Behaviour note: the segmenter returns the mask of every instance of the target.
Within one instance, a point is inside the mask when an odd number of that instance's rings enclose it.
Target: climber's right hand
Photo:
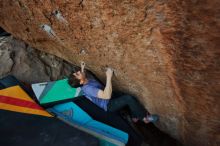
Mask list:
[[[106,71],[106,74],[107,78],[112,78],[113,73],[113,69],[109,67],[108,67]]]

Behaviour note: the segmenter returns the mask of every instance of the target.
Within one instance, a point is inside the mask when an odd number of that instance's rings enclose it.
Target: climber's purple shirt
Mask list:
[[[89,79],[87,84],[83,85],[82,89],[84,96],[90,100],[91,101],[98,106],[102,108],[106,111],[107,111],[107,105],[109,101],[110,100],[98,98],[97,95],[99,90],[103,90],[103,86],[97,81],[94,79]]]

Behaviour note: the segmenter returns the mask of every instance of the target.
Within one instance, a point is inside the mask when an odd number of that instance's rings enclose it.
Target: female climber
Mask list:
[[[112,98],[112,84],[111,80],[113,75],[113,71],[111,68],[107,68],[106,73],[106,83],[105,87],[99,82],[93,78],[88,78],[86,73],[85,72],[84,67],[85,69],[85,63],[81,61],[81,68],[76,68],[71,74],[68,81],[71,86],[75,88],[80,87],[81,87],[84,96],[90,100],[92,102],[98,106],[106,111],[114,112],[119,110],[125,107],[126,106],[129,108],[133,122],[138,122],[136,121],[141,120],[145,123],[155,122],[160,118],[156,115],[150,115],[138,101],[133,97],[129,95],[124,95],[114,98]]]

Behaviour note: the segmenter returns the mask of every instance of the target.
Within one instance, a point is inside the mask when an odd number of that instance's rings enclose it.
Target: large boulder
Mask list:
[[[60,57],[79,66],[79,61],[85,61],[88,68],[104,80],[105,76],[103,69],[106,65],[115,69],[115,76],[113,80],[113,84],[115,89],[127,92],[136,96],[151,113],[156,113],[160,115],[160,121],[157,125],[160,129],[168,133],[181,141],[186,145],[202,146],[215,145],[220,144],[219,135],[220,107],[220,51],[219,47],[220,37],[219,27],[220,23],[219,15],[220,9],[219,10],[220,1],[216,0],[209,1],[205,0],[200,1],[196,0],[150,0],[152,1],[140,0],[133,1],[125,0],[114,0],[110,1],[100,0],[96,1],[90,0],[36,0],[10,0],[12,1],[0,0],[0,26],[9,32],[14,36],[23,40],[27,43],[36,48]]]

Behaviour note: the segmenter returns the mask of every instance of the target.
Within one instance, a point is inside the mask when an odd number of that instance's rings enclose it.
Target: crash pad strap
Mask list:
[[[47,95],[47,94],[50,90],[55,84],[57,82],[53,81],[55,82],[48,82],[45,87],[39,98],[40,103],[42,101],[44,96]]]
[[[33,90],[35,95],[38,101],[45,88],[48,83],[49,82],[44,82],[42,83],[32,84],[31,87],[32,85],[32,90]]]

